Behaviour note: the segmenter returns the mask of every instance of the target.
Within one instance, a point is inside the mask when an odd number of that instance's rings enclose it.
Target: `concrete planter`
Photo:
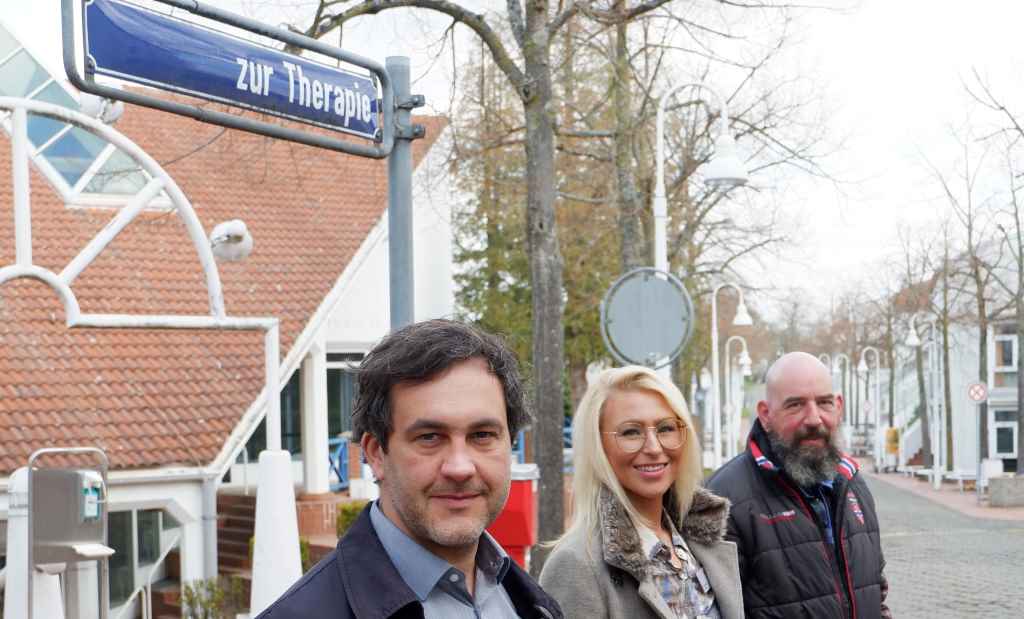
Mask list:
[[[992,477],[989,481],[990,506],[995,507],[1009,507],[1024,506],[1024,476],[1007,476],[1003,477]]]

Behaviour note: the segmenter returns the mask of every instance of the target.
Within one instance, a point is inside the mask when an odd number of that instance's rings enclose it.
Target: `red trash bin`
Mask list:
[[[511,557],[524,569],[528,569],[529,550],[537,541],[537,509],[536,496],[539,471],[535,463],[512,463],[511,486],[508,500],[503,510],[487,530]]]

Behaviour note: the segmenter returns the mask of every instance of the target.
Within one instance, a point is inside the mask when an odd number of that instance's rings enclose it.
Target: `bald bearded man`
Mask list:
[[[766,400],[760,401],[745,452],[725,464],[708,480],[708,488],[732,501],[727,538],[737,543],[746,617],[751,618],[802,617],[827,618],[891,618],[886,602],[887,586],[874,501],[859,472],[857,463],[840,451],[840,426],[843,415],[843,395],[833,392],[830,372],[815,356],[795,351],[779,358],[766,373]]]

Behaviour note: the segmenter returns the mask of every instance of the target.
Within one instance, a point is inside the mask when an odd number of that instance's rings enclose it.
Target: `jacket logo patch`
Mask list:
[[[862,526],[865,522],[863,512],[857,498],[852,491],[848,491],[847,498],[851,511]]]
[[[788,510],[784,511],[771,514],[758,514],[758,517],[767,524],[774,524],[781,522],[789,521],[795,519],[796,515],[795,510]]]

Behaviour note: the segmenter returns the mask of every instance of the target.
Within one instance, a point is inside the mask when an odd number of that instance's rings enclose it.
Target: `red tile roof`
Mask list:
[[[65,328],[62,304],[50,287],[32,280],[19,280],[0,286],[0,476],[25,465],[31,452],[45,446],[95,445],[105,450],[114,468],[209,464],[263,386],[263,341],[262,332],[188,331]],[[219,265],[228,315],[279,317],[282,360],[386,207],[386,164],[216,127],[145,108],[129,106],[116,128],[137,142],[166,168],[185,192],[207,232],[221,220],[243,218],[256,241],[252,255],[244,262]],[[176,214],[145,213],[128,226],[72,285],[84,313],[209,314],[206,290],[198,260]],[[32,169],[33,262],[58,273],[113,216],[113,209],[67,209],[39,171]],[[0,156],[0,267],[15,262],[10,156]],[[445,125],[441,118],[425,118],[428,138],[415,143],[414,156],[417,163]],[[0,153],[10,153],[8,137],[0,133]]]

